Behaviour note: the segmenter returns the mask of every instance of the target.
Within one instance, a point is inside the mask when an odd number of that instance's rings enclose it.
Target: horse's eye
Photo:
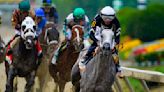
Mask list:
[[[36,26],[33,26],[33,29],[36,30]]]
[[[103,35],[101,35],[101,38],[103,38]]]
[[[21,27],[23,31],[25,30],[26,26],[24,25]]]

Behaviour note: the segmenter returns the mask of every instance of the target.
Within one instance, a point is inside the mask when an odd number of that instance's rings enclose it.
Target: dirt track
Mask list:
[[[11,29],[11,28],[3,26],[4,27],[0,26],[0,34],[5,42],[6,44],[9,40],[14,34],[13,32],[15,31]],[[5,70],[4,63],[1,63],[0,66],[0,92],[4,92],[5,90],[6,79]],[[22,92],[24,91],[24,87],[26,82],[25,82],[24,78],[18,78],[18,91],[16,92]],[[55,84],[53,81],[53,79],[50,79],[50,80],[47,85],[46,90],[46,92],[54,92]],[[71,83],[68,83],[66,86],[65,92],[72,92],[70,88],[71,87]],[[37,92],[35,91],[39,88],[37,78],[35,80],[34,92]]]

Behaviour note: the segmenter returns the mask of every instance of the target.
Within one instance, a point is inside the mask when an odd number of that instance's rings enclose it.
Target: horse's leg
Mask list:
[[[26,80],[27,82],[25,88],[25,92],[30,92],[31,88],[34,84],[35,77],[36,75],[36,71],[34,71],[29,74],[31,75],[26,76]]]
[[[8,72],[5,73],[7,73],[7,77],[6,90],[5,92],[13,92],[13,81],[16,74],[15,75],[14,68],[12,66],[10,67],[9,68]]]
[[[75,90],[74,88],[75,92],[80,92],[80,82],[78,82],[73,86],[75,86]]]
[[[59,92],[64,92],[64,88],[65,88],[66,81],[60,80],[58,84],[59,84]]]
[[[50,79],[50,76],[48,70],[47,70],[45,74],[41,76],[38,77],[40,86],[40,91],[38,92],[46,92],[45,89],[46,91],[47,84]]]
[[[13,86],[14,84],[13,91],[13,92],[17,92],[18,79],[18,77],[15,77],[14,79],[14,83]]]
[[[75,87],[75,92],[79,92],[80,90],[80,83],[79,82],[81,78],[80,71],[78,66],[78,62],[76,62],[72,68],[71,75],[71,79],[72,83]]]

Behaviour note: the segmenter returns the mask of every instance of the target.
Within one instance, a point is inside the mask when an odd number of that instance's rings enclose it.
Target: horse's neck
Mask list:
[[[95,60],[97,60],[97,62],[95,64],[98,70],[98,73],[101,73],[109,70],[110,67],[112,67],[113,59],[112,58],[112,54],[108,55],[106,55],[106,56],[101,53],[103,52],[101,52],[96,56]]]
[[[69,43],[69,44],[66,49],[67,49],[68,52],[75,52],[75,48],[72,43]]]
[[[27,53],[27,51],[31,51],[35,49],[26,49],[26,47],[24,43],[24,40],[22,39],[20,39],[18,46],[18,51],[19,49],[20,53]],[[34,46],[33,48],[35,48]]]
[[[20,52],[24,52],[26,49],[24,42],[21,38],[19,43],[18,47],[19,45],[19,50]]]

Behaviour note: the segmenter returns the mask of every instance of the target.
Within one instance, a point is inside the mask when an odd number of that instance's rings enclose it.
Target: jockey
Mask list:
[[[19,39],[21,34],[20,33],[21,29],[21,25],[22,21],[26,18],[25,17],[29,16],[32,17],[35,21],[35,17],[36,18],[34,13],[31,11],[30,10],[30,2],[27,0],[22,0],[19,4],[19,8],[18,10],[14,10],[11,21],[12,21],[12,26],[14,27],[15,31],[15,36],[8,42],[7,47],[8,45],[7,49],[6,60],[10,65],[12,62],[12,48],[15,46]],[[42,49],[37,39],[36,43],[36,47],[38,52],[38,58],[41,58],[42,56]]]
[[[47,24],[51,23],[54,24],[55,28],[57,26],[58,22],[58,13],[56,9],[56,7],[52,6],[52,0],[43,0],[42,3],[43,3],[43,7],[42,8],[45,14],[46,20],[47,18]]]
[[[84,39],[90,38],[89,37],[89,35],[88,34],[90,26],[89,25],[89,18],[87,17],[83,8],[77,8],[72,12],[74,13],[70,13],[66,18],[64,22],[63,32],[66,38],[66,40],[70,40],[71,38],[72,31],[71,33],[71,31],[73,26],[77,24],[83,26],[84,28],[84,32],[85,30],[84,35]]]
[[[113,52],[113,55],[116,66],[116,71],[118,75],[118,77],[121,73],[121,69],[119,63],[118,51],[118,47],[120,42],[120,30],[121,32],[120,24],[117,18],[116,17],[115,12],[113,8],[109,6],[107,6],[103,8],[100,12],[100,14],[97,14],[95,18],[93,20],[91,25],[92,29],[90,31],[90,38],[93,42],[89,49],[88,50],[87,54],[85,55],[84,60],[83,59],[80,63],[79,61],[79,67],[82,71],[83,70],[85,69],[85,65],[89,62],[86,61],[88,61],[93,57],[92,52],[94,52],[94,50],[98,47],[99,41],[97,38],[96,40],[95,33],[98,27],[101,28],[101,27],[106,28],[110,28],[110,30],[113,26],[114,35],[115,37],[115,41],[116,45]]]
[[[62,43],[60,47],[55,51],[54,57],[52,61],[54,61],[51,63],[56,64],[56,62],[59,52],[60,52],[59,49],[65,46],[70,39],[71,41],[72,31],[72,27],[77,24],[83,26],[84,28],[84,32],[85,30],[84,34],[83,39],[86,40],[89,38],[88,31],[89,33],[89,26],[90,28],[89,23],[89,19],[85,14],[85,12],[83,8],[75,8],[72,14],[71,12],[66,18],[64,22],[63,30],[64,36],[65,34],[65,39]]]
[[[42,8],[38,8],[36,9],[35,10],[36,20],[38,24],[37,25],[36,36],[38,37],[42,32],[45,27],[46,23],[46,20],[43,9]]]

